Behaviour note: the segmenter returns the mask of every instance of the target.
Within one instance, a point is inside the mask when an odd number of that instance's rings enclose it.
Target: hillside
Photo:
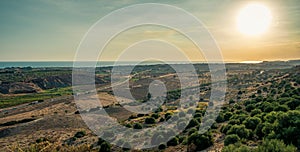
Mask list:
[[[299,140],[300,136],[300,66],[288,66],[276,68],[277,63],[270,66],[264,63],[252,66],[251,64],[233,64],[227,65],[227,85],[226,102],[216,120],[204,120],[214,122],[212,126],[207,132],[199,135],[198,131],[207,107],[210,103],[209,99],[210,91],[210,77],[206,65],[200,64],[194,66],[198,69],[199,79],[202,84],[200,91],[200,99],[197,103],[197,107],[193,119],[187,125],[183,132],[175,136],[168,142],[159,140],[165,134],[159,131],[153,134],[153,142],[159,142],[159,147],[152,148],[144,151],[198,151],[202,150],[211,151],[274,151],[295,151],[300,148]],[[127,151],[127,149],[112,145],[97,136],[88,128],[80,117],[79,113],[96,114],[98,108],[78,112],[69,87],[70,80],[65,73],[60,75],[30,78],[26,83],[32,83],[38,93],[15,94],[11,93],[4,95],[1,99],[6,108],[0,109],[0,151],[16,150],[17,149],[39,151],[43,149],[48,152],[56,148],[60,151]],[[135,75],[130,80],[130,86],[132,94],[140,103],[148,100],[147,88],[150,82],[157,79],[165,83],[168,89],[168,93],[165,103],[152,113],[146,114],[138,114],[127,111],[117,102],[112,91],[109,87],[110,83],[107,78],[109,69],[105,69],[105,72],[97,70],[97,76],[103,84],[98,87],[98,96],[105,109],[113,119],[117,119],[119,123],[127,127],[136,129],[147,128],[159,125],[169,119],[177,117],[179,121],[186,114],[194,111],[188,107],[182,112],[176,109],[180,96],[179,82],[169,66],[162,65],[158,66],[139,66],[134,71]],[[13,99],[23,100],[20,105],[9,107]],[[120,96],[126,104],[134,106],[134,102],[124,96]],[[129,145],[125,138],[115,138],[116,142]],[[106,132],[112,137],[116,136],[108,129]],[[56,81],[51,84],[47,81]],[[21,82],[8,82],[12,84]],[[35,99],[38,95],[40,100]],[[61,85],[61,89],[56,87]]]

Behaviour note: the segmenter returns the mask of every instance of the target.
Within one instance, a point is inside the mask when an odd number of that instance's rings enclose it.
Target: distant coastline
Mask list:
[[[73,67],[74,62],[72,61],[0,61],[0,69],[7,68],[14,68],[12,67],[19,68],[30,67],[34,68],[63,67]],[[300,62],[300,58],[299,60],[279,61],[252,61],[232,62],[224,62],[227,64],[238,64],[236,63],[245,64],[253,64],[272,63],[286,63],[286,62],[299,64]],[[118,65],[116,66],[125,65],[134,65],[137,63],[134,61],[124,61],[116,63],[114,62],[116,61],[99,61],[101,62],[97,62],[96,66],[99,67],[104,67]],[[138,64],[141,65],[148,65],[165,64],[164,62],[156,61],[148,61]],[[185,64],[189,62],[177,61],[168,61],[169,63],[174,64]],[[193,64],[205,64],[208,62],[192,61]],[[87,62],[82,62],[82,65],[90,65],[87,63],[92,63],[89,61],[85,61]]]

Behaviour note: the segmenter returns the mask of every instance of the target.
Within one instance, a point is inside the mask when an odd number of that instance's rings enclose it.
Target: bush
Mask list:
[[[232,104],[236,102],[232,99],[230,99],[229,102],[229,104]]]
[[[224,116],[223,114],[219,114],[216,119],[217,124],[218,123],[221,123],[225,121]]]
[[[179,141],[177,137],[175,137],[173,138],[167,142],[167,146],[175,146],[179,144]]]
[[[300,145],[300,123],[300,111],[292,110],[294,111],[289,111],[285,113],[278,113],[278,118],[276,122],[277,122],[276,129],[277,127],[276,132],[275,132],[279,139],[283,139],[286,143],[291,143],[295,145]]]
[[[251,151],[249,147],[248,149],[248,147],[244,145],[240,146],[241,145],[236,145],[230,144],[229,146],[225,146],[222,150],[222,152],[252,152],[252,149]]]
[[[193,133],[188,139],[188,143],[192,144],[196,146],[195,149],[196,151],[200,151],[205,149],[211,146],[212,144],[213,146],[213,141],[212,137],[210,133],[203,134],[199,134],[196,132],[197,133]]]
[[[238,137],[236,134],[230,134],[232,135],[228,135],[225,137],[224,144],[226,146],[232,144],[234,144],[240,141],[239,135]]]
[[[261,123],[261,119],[257,117],[250,117],[248,118],[242,123],[245,124],[246,128],[254,130],[256,129],[257,125]]]
[[[159,150],[162,150],[166,148],[166,145],[164,144],[160,144],[158,147]]]
[[[270,123],[274,123],[275,122],[277,118],[278,112],[273,112],[275,111],[271,112],[265,115],[264,118],[265,121]]]
[[[291,145],[285,145],[284,142],[283,142],[279,140],[274,139],[272,140],[264,140],[262,144],[263,145],[258,146],[257,151],[260,152],[296,152],[296,147],[295,147]]]
[[[251,133],[249,129],[246,129],[245,125],[233,125],[227,132],[227,134],[237,134],[240,138],[244,138],[246,139],[250,137]]]
[[[151,117],[149,117],[145,119],[145,123],[148,124],[154,124],[155,123],[155,119]]]
[[[245,120],[247,120],[245,119],[249,117],[249,116],[245,114],[240,114],[238,115],[233,115],[231,118],[231,119],[238,120],[241,122],[243,122]]]
[[[229,121],[228,124],[235,125],[236,124],[240,124],[240,121],[237,119],[233,119]]]
[[[295,110],[300,104],[300,100],[296,99],[293,99],[289,101],[285,104],[292,110]]]
[[[250,104],[246,106],[246,111],[249,112],[251,112],[254,108],[255,110],[255,105],[254,104]]]
[[[273,125],[267,122],[265,123],[264,123],[261,131],[264,136],[266,136],[270,134],[274,129]]]
[[[132,128],[132,125],[128,123],[128,124],[125,125],[125,127],[130,128]]]
[[[142,129],[144,127],[139,123],[135,123],[133,126],[134,129]]]
[[[186,128],[188,129],[189,128],[195,127],[199,125],[200,125],[196,119],[192,119],[189,123]]]
[[[260,107],[261,110],[265,112],[270,112],[274,110],[274,108],[273,104],[272,104],[268,102],[263,102]]]
[[[233,113],[231,112],[227,112],[224,114],[224,118],[226,122],[227,121],[232,117]]]
[[[109,143],[105,142],[103,142],[100,147],[99,152],[110,152],[111,150],[111,145]]]
[[[229,129],[233,126],[229,124],[227,125],[225,125],[221,127],[221,132],[226,134],[228,131],[229,130],[231,130]]]
[[[254,116],[263,112],[259,109],[255,109],[253,110],[252,110],[250,115],[253,117]]]
[[[289,109],[290,108],[286,105],[280,105],[276,107],[275,106],[274,111],[280,111],[287,112]]]
[[[84,137],[86,135],[85,131],[78,131],[74,136],[74,137],[79,138]]]
[[[155,113],[151,115],[152,118],[157,119],[159,118],[159,114]]]

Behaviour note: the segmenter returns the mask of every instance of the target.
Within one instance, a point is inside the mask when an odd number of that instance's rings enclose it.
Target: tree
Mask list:
[[[240,141],[240,140],[239,136],[235,134],[230,134],[232,135],[228,135],[225,137],[224,144],[226,146],[232,144],[234,144]]]

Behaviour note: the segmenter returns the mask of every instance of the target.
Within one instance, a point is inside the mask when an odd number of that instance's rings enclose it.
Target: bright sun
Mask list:
[[[261,4],[248,4],[247,6],[242,9],[241,10],[238,15],[237,18],[237,27],[240,32],[244,34],[254,36],[259,35],[267,31],[272,21],[272,15],[270,10],[265,6]]]

